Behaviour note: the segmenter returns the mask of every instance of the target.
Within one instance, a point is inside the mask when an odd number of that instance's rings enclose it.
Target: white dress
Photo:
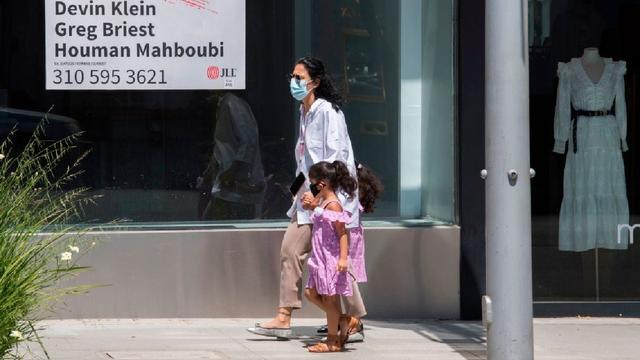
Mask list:
[[[580,59],[572,59],[569,63],[558,63],[559,81],[555,114],[554,135],[555,139],[554,152],[565,153],[565,144],[569,141],[564,172],[564,193],[560,213],[559,238],[559,249],[565,251],[584,251],[595,248],[626,249],[628,245],[628,239],[617,242],[617,224],[628,224],[629,216],[622,151],[627,151],[626,137],[627,125],[624,85],[625,62],[605,59],[605,68],[599,81],[594,83],[587,74]],[[577,110],[597,111],[610,109],[615,102],[615,115],[591,117],[577,117],[577,153],[573,152],[571,105]]]

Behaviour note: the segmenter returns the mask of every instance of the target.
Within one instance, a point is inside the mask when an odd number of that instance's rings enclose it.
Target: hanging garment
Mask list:
[[[565,153],[566,142],[569,142],[564,171],[564,193],[560,213],[559,238],[559,249],[563,251],[584,251],[595,248],[624,249],[628,248],[628,237],[621,236],[622,241],[618,242],[618,224],[628,224],[629,216],[622,151],[627,151],[626,137],[627,125],[624,85],[625,62],[606,59],[603,74],[596,83],[587,74],[580,59],[573,58],[569,63],[558,63],[558,72],[559,80],[555,113],[554,135],[555,139],[554,152]],[[572,117],[572,106],[576,115]],[[575,126],[575,137],[571,135]]]
[[[214,138],[213,160],[217,169],[211,192],[213,197],[219,198],[227,202],[243,204],[260,204],[264,196],[264,188],[265,180],[260,151],[258,126],[250,106],[245,100],[228,91],[219,101],[216,116],[216,124]],[[221,182],[221,175],[231,168],[235,161],[244,165],[243,169],[244,173],[236,179],[232,185],[226,186]]]

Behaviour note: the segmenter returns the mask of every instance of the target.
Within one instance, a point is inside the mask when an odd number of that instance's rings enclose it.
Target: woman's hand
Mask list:
[[[346,272],[348,269],[348,260],[347,258],[343,258],[341,257],[338,262],[337,269],[340,272]]]

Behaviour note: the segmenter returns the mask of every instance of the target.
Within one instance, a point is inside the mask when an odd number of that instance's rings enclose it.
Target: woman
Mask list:
[[[303,197],[309,190],[308,172],[311,166],[321,161],[332,162],[338,160],[344,162],[352,175],[356,176],[355,159],[344,116],[341,110],[343,100],[327,73],[323,61],[312,57],[304,57],[297,61],[290,78],[290,91],[295,100],[300,101],[300,121],[299,136],[295,150],[297,166],[296,174],[302,173],[307,179],[296,195],[293,204],[287,214],[292,219],[285,233],[281,247],[281,264],[280,297],[278,313],[274,319],[264,324],[259,324],[247,330],[260,335],[286,337],[291,335],[290,323],[293,310],[301,308],[303,264],[311,250],[311,211],[303,209]],[[353,283],[353,296],[343,298],[349,319],[349,332],[353,334],[352,341],[363,341],[362,325],[359,319],[367,314],[356,283]],[[345,210],[352,214],[351,223],[346,225],[347,229],[359,226],[359,202],[357,193],[352,197],[340,192],[338,195]]]

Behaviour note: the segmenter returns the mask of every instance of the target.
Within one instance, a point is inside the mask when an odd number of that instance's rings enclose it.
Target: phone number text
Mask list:
[[[52,83],[58,85],[80,85],[84,84],[99,85],[118,85],[122,84],[135,85],[143,84],[148,85],[163,85],[167,84],[165,70],[142,69],[138,70],[134,70],[130,69],[126,70],[115,69],[111,70],[105,69],[93,69],[89,70],[85,69],[68,70],[54,69]]]

